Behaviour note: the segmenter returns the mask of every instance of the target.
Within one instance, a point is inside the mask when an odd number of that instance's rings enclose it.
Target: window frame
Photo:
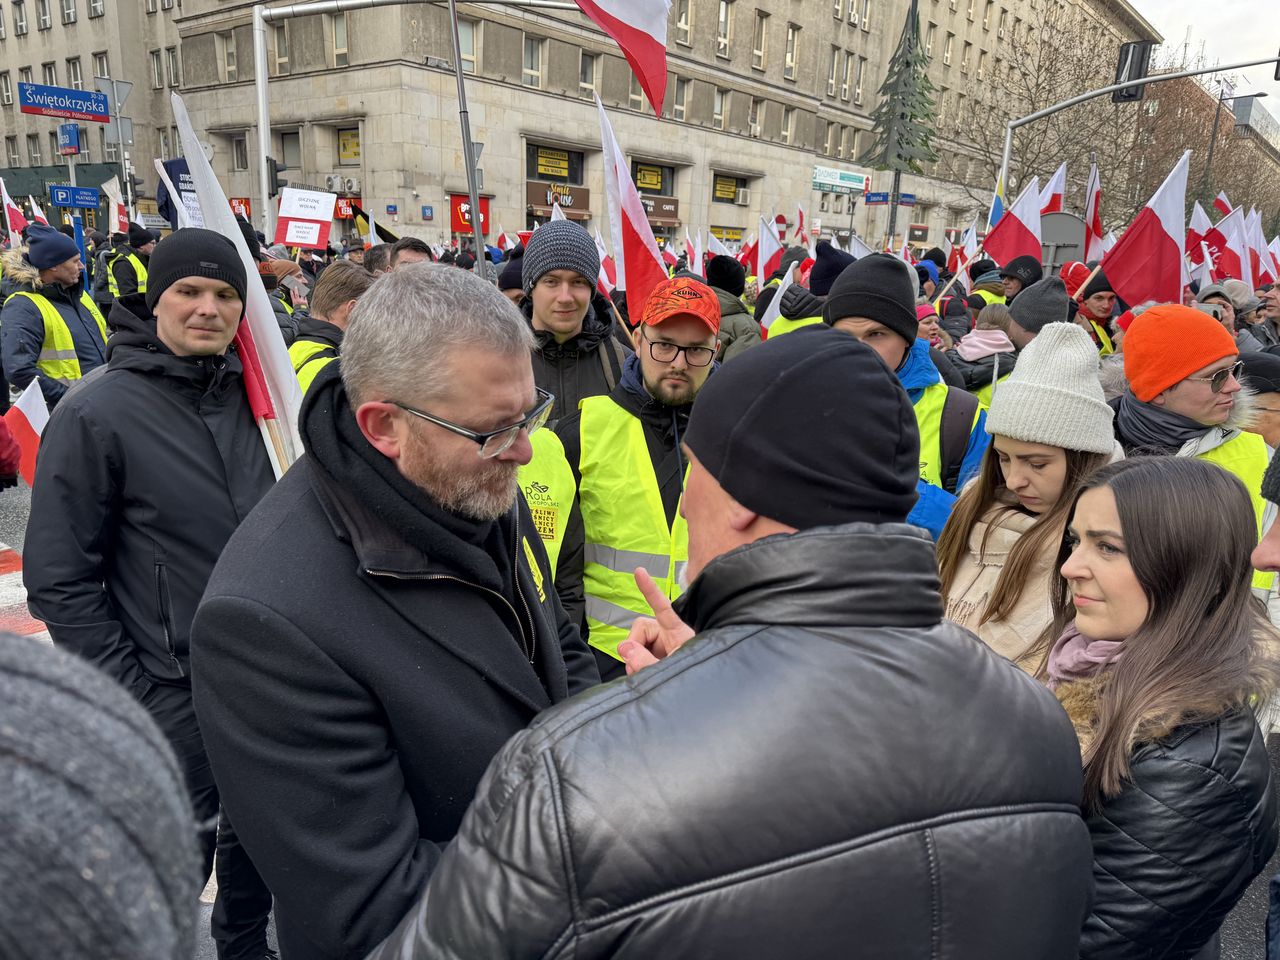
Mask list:
[[[7,164],[10,169],[16,169],[21,166],[21,150],[17,135],[8,135],[5,137],[6,155]]]
[[[693,18],[693,5],[692,0],[676,0],[674,6],[676,43],[687,47],[692,45],[691,38],[691,30]]]
[[[39,134],[33,133],[26,134],[28,162],[31,167],[36,167],[43,166],[43,162]]]
[[[593,100],[599,89],[599,76],[600,56],[594,52],[584,49],[580,49],[578,86],[579,90],[579,96],[584,99]],[[584,82],[584,66],[590,63],[590,83]]]
[[[689,95],[691,83],[688,78],[677,76],[673,85],[672,108],[672,118],[680,122],[687,122],[689,101]]]
[[[716,46],[716,56],[726,59],[730,59],[731,55],[730,51],[733,34],[733,0],[719,0],[717,25]]]
[[[801,27],[797,24],[789,22],[787,26],[786,43],[784,57],[783,78],[794,81],[797,77]]]
[[[248,139],[247,134],[232,135],[232,171],[241,171],[249,169],[249,162]]]
[[[26,36],[29,31],[29,19],[27,13],[25,0],[13,3],[14,21],[14,32],[15,36]]]
[[[51,29],[53,22],[50,0],[36,0],[37,6],[37,19],[38,31],[46,31]]]
[[[477,54],[479,27],[478,22],[469,18],[460,17],[458,21],[459,25],[459,44],[460,58],[463,74],[474,75],[478,69],[478,58]],[[469,54],[463,43],[464,35],[464,24],[470,37],[470,50]]]
[[[66,67],[68,84],[72,89],[83,91],[84,87],[83,71],[80,56],[66,58]]]
[[[350,65],[349,30],[350,25],[348,11],[340,11],[329,16],[330,24],[330,51],[332,64],[334,69],[344,68]],[[339,23],[341,24],[342,46],[338,44]],[[475,36],[473,28],[473,55],[472,59],[474,72],[474,54]],[[467,21],[472,24],[474,29],[474,21]],[[459,23],[464,22],[460,19]]]
[[[110,78],[109,65],[109,51],[99,51],[92,54],[94,65],[94,78]],[[100,64],[103,68],[103,72],[99,73],[98,70]]]
[[[61,0],[61,21],[63,25],[69,25],[77,22],[78,18],[77,4],[76,0]]]
[[[91,19],[100,17],[105,14],[105,0],[88,0],[88,17]]]
[[[288,20],[274,25],[272,32],[272,63],[273,75],[289,75],[291,71],[291,58],[290,39],[288,33]],[[282,44],[284,48],[284,55],[279,54]]]
[[[752,43],[752,70],[764,72],[768,69],[767,46],[768,41],[767,30],[769,16],[768,12],[757,9],[753,26]]]
[[[42,84],[49,86],[59,86],[56,68],[56,61],[48,61],[41,64],[42,70]]]
[[[725,119],[728,111],[729,99],[732,92],[730,88],[716,87],[713,96],[713,106],[712,125],[714,129],[723,131],[725,127]]]
[[[165,65],[167,84],[169,88],[180,88],[182,80],[181,62],[179,58],[177,45],[165,48]]]
[[[157,48],[149,51],[149,61],[152,83],[152,89],[163,89],[164,85],[164,67],[161,49]]]
[[[0,106],[11,106],[13,103],[13,87],[9,69],[0,72]]]
[[[543,55],[545,51],[545,38],[533,37],[526,34],[523,38],[522,49],[522,63],[521,84],[532,89],[543,89],[545,77],[544,69],[545,59]],[[529,67],[531,50],[536,51],[536,68]]]

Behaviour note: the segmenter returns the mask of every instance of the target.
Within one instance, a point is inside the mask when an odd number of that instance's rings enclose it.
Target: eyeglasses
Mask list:
[[[641,336],[649,346],[650,355],[655,362],[666,363],[674,362],[679,353],[684,352],[688,366],[701,368],[709,365],[714,358],[715,349],[706,347],[687,347],[664,341],[656,341],[649,339],[642,329]]]
[[[1217,394],[1224,388],[1229,378],[1235,377],[1238,381],[1245,365],[1241,360],[1230,367],[1215,372],[1212,376],[1203,378],[1187,377],[1188,381],[1209,383],[1212,393]]]
[[[554,395],[537,387],[538,402],[534,409],[519,422],[496,430],[483,433],[476,432],[397,401],[386,401],[406,412],[473,441],[480,446],[479,456],[484,459],[492,459],[504,453],[516,440],[522,430],[532,434],[544,426],[549,418],[555,399]]]

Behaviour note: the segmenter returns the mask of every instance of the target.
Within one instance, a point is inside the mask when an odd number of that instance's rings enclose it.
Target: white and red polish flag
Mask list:
[[[1222,217],[1228,216],[1231,212],[1233,208],[1227,196],[1224,191],[1220,191],[1213,202],[1214,208],[1219,212]]]
[[[1213,258],[1205,243],[1201,240],[1197,245],[1196,255],[1200,258],[1198,262],[1193,263],[1190,273],[1191,280],[1198,282],[1198,290],[1202,290],[1213,282]],[[1192,256],[1189,251],[1188,257]]]
[[[749,275],[754,268],[756,255],[758,248],[757,240],[754,232],[740,248],[736,258],[747,270]]]
[[[609,255],[602,236],[597,227],[594,234],[594,239],[600,261],[600,268],[597,286],[600,293],[605,296],[609,296],[615,288],[617,274],[614,259]]]
[[[806,219],[805,212],[802,206],[798,204],[794,239],[797,245],[808,247],[810,244],[807,232]]]
[[[775,223],[761,216],[760,221],[760,235],[756,252],[757,276],[759,282],[762,286],[774,272],[779,269],[785,248],[777,232]]]
[[[667,82],[667,24],[671,5],[670,0],[575,0],[581,11],[615,41],[629,63],[657,116],[661,117]]]
[[[37,377],[33,379],[13,406],[3,415],[4,419],[21,450],[20,473],[29,486],[33,484],[37,454],[41,435],[49,419],[48,408]]]
[[[1249,265],[1249,252],[1243,210],[1237,208],[1219,221],[1206,235],[1205,242],[1214,256],[1214,276],[1217,281],[1232,279],[1248,281]]]
[[[1040,191],[1038,177],[1034,177],[986,236],[983,246],[989,256],[1003,266],[1019,256],[1030,255],[1039,261],[1043,258],[1040,217]]]
[[[1040,196],[1041,214],[1059,213],[1064,211],[1067,174],[1067,166],[1065,160],[1054,174]]]
[[[708,239],[707,250],[713,256],[731,256],[729,249],[712,233],[708,230]]]
[[[1191,212],[1186,241],[1186,247],[1191,263],[1197,265],[1203,262],[1199,259],[1203,254],[1204,249],[1203,244],[1212,229],[1212,224],[1200,203],[1196,201]]]
[[[1252,286],[1256,288],[1276,282],[1276,273],[1261,225],[1261,212],[1251,207],[1250,213],[1246,221],[1246,229],[1252,273]]]
[[[1280,277],[1280,237],[1273,237],[1268,246],[1269,253],[1271,254],[1272,260],[1277,272],[1277,276]]]
[[[0,198],[3,202],[3,208],[6,220],[7,228],[11,236],[10,243],[15,247],[20,244],[19,236],[22,230],[28,226],[28,222],[20,209],[7,192],[3,179],[0,177]]]
[[[1116,293],[1127,303],[1139,304],[1149,300],[1181,304],[1185,263],[1183,246],[1186,236],[1185,201],[1190,153],[1189,149],[1182,156],[1164,182],[1102,261],[1102,268]]]
[[[696,244],[691,238],[686,228],[685,235],[686,269],[702,277],[704,270],[702,263],[701,238],[701,231],[698,232],[698,240]]]
[[[1093,262],[1101,259],[1105,252],[1101,207],[1102,195],[1099,170],[1096,163],[1092,165],[1086,189],[1085,218],[1085,262]]]
[[[626,291],[629,313],[639,320],[652,290],[668,277],[663,257],[659,249],[638,191],[631,177],[630,166],[618,142],[598,94],[596,100],[600,119],[606,190],[609,207],[617,272],[616,287]]]
[[[764,336],[767,340],[769,330],[772,325],[781,315],[781,309],[783,296],[789,287],[793,285],[797,266],[793,262],[788,268],[780,284],[766,309],[765,314],[761,317],[760,324],[764,331]]]
[[[32,212],[33,219],[38,222],[47,226],[50,225],[47,217],[33,196],[28,195],[29,206]]]

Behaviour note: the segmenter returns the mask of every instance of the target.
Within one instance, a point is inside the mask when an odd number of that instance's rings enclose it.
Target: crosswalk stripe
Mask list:
[[[44,623],[32,618],[27,607],[27,596],[22,577],[22,561],[19,553],[4,543],[0,543],[0,631],[26,636],[49,643],[51,639]]]

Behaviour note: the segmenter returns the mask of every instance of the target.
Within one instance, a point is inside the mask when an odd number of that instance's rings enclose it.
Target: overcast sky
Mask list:
[[[1203,48],[1206,64],[1237,62],[1277,55],[1280,50],[1280,19],[1263,14],[1269,7],[1274,13],[1273,0],[1129,0],[1133,5],[1164,37],[1165,46],[1161,54],[1187,46],[1189,60],[1194,60]],[[1274,81],[1274,64],[1238,72],[1237,91],[1241,93],[1265,91],[1270,95],[1261,103],[1273,116],[1280,116],[1280,84]]]

